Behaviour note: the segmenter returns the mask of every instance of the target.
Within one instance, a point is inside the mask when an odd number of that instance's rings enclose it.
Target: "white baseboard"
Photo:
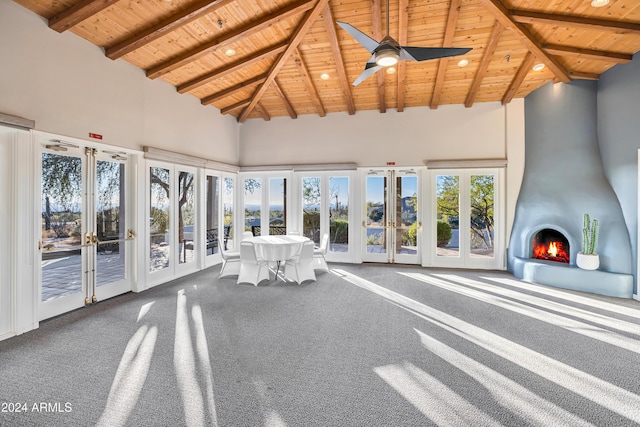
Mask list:
[[[6,332],[8,333],[0,334],[0,341],[16,336],[17,335],[13,332]]]

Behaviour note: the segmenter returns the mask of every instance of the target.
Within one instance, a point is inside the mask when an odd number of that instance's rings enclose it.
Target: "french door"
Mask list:
[[[420,187],[419,170],[408,168],[406,169],[380,170],[369,170],[366,175],[365,182],[365,195],[363,229],[363,261],[368,262],[419,264],[421,259],[421,237]]]
[[[502,218],[503,200],[501,186],[502,169],[452,169],[452,170],[432,170],[430,175],[431,195],[431,231],[429,248],[431,265],[443,267],[497,269],[504,268],[503,222]]]
[[[328,250],[325,257],[329,262],[348,262],[356,258],[357,245],[353,243],[357,229],[353,226],[354,216],[351,208],[354,204],[354,182],[356,177],[353,171],[332,171],[296,173],[296,188],[293,194],[299,194],[301,198],[301,203],[296,203],[293,207],[296,213],[290,217],[298,219],[292,222],[291,229],[313,240],[316,246],[320,245],[324,234],[328,235]]]
[[[42,143],[40,160],[41,234],[39,245],[41,257],[40,282],[40,319],[45,319],[131,290],[131,257],[133,253],[133,232],[129,227],[128,196],[128,159],[125,153],[107,151],[53,140]]]

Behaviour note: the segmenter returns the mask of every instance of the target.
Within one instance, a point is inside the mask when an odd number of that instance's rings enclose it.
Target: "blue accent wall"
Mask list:
[[[515,257],[526,259],[531,256],[532,236],[543,228],[549,228],[563,233],[570,243],[571,264],[575,264],[577,253],[581,250],[583,214],[587,213],[600,221],[600,236],[597,252],[600,257],[600,270],[615,273],[631,274],[633,266],[629,235],[617,197],[605,175],[597,137],[597,82],[581,80],[568,83],[546,84],[525,98],[525,165],[522,185],[518,199],[508,254],[510,271]]]
[[[629,234],[634,262],[633,267],[633,274],[636,279],[635,294],[638,294],[637,271],[638,244],[637,240],[638,226],[638,149],[640,149],[640,54],[637,53],[630,63],[617,65],[601,75],[598,85],[597,105],[598,111],[598,136],[603,165],[605,173],[619,200]]]

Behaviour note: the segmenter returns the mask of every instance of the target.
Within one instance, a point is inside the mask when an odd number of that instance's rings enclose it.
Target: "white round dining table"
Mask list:
[[[269,236],[259,236],[249,237],[243,240],[253,242],[257,257],[265,260],[278,262],[290,259],[299,253],[302,247],[303,243],[311,239],[303,236],[291,235],[273,235]]]

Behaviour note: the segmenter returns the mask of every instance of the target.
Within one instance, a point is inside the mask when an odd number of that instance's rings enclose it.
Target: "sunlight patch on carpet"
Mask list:
[[[532,318],[599,341],[640,354],[640,341],[616,333],[593,325],[559,315],[546,310],[540,309],[505,298],[476,290],[457,284],[419,273],[399,273],[398,274],[462,295]],[[518,294],[521,299],[526,300],[526,295]],[[544,306],[539,301],[538,306]],[[549,303],[545,308],[551,308]]]
[[[350,273],[337,269],[335,274],[348,282],[382,297],[405,310],[427,321],[535,374],[543,378],[637,423],[640,423],[640,396],[606,381],[540,353],[455,317]]]
[[[531,424],[543,427],[548,426],[574,426],[578,427],[591,426],[592,424],[541,397],[514,381],[448,346],[432,337],[414,328],[425,348],[456,368],[473,378],[487,390],[495,401],[501,405],[514,411],[525,419]]]
[[[155,347],[158,332],[157,327],[153,326],[142,325],[130,339],[125,349],[114,378],[104,410],[96,426],[101,427],[111,427],[124,426],[130,414],[136,405],[146,379]]]
[[[472,425],[493,426],[497,427],[501,424],[476,407],[438,380],[421,369],[408,362],[373,368],[375,372],[386,382],[424,415],[439,426]]]

